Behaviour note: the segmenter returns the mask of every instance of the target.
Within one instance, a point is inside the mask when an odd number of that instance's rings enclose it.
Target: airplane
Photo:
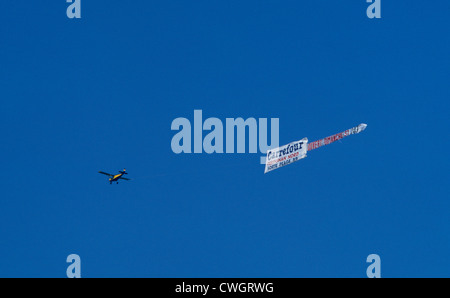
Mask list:
[[[110,177],[109,180],[110,184],[112,184],[112,182],[117,182],[117,184],[119,184],[118,180],[120,180],[120,179],[129,181],[130,179],[122,177],[124,175],[129,173],[126,173],[126,169],[122,170],[124,171],[119,171],[120,174],[113,175],[105,172],[99,171],[99,173],[106,175]]]

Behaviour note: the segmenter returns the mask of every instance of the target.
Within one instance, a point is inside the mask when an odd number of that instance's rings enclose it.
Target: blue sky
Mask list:
[[[448,123],[450,67],[449,1],[382,1],[382,19],[367,19],[365,1],[132,1],[82,1],[82,19],[67,19],[65,1],[55,1],[1,1],[0,6],[0,122],[1,126],[0,277],[66,277],[66,257],[73,252],[81,257],[83,277],[366,277],[367,256],[374,253],[381,256],[381,277],[450,277],[450,257]],[[280,145],[308,137],[310,142],[367,122],[367,131],[309,153],[307,158],[264,176],[264,166],[259,164],[260,154],[174,154],[171,149],[171,122],[180,116],[193,120],[195,108],[203,110],[203,118],[280,118]],[[132,181],[111,186],[98,171],[115,172],[126,167]]]

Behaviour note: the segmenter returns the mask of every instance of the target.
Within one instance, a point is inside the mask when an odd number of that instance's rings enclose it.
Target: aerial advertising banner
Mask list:
[[[268,150],[266,158],[265,173],[266,173],[284,166],[292,163],[306,157],[308,146],[308,138],[303,138],[302,140],[290,143],[281,147],[276,148]]]
[[[304,138],[299,141],[290,143],[290,144],[277,148],[272,149],[267,152],[265,169],[265,173],[266,173],[284,166],[292,163],[306,157],[307,152],[332,143],[343,138],[353,134],[357,134],[365,130],[367,126],[367,124],[362,123],[357,126],[342,132],[308,144],[308,139]]]

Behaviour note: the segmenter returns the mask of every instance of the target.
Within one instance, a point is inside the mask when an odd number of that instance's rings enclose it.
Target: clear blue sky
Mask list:
[[[73,20],[66,18],[66,2],[62,1],[0,1],[0,122],[1,126],[0,277],[66,277],[66,257],[74,252],[82,258],[82,277],[366,277],[367,255],[380,254],[382,277],[450,276],[449,165],[450,34],[449,1],[382,1],[382,20],[369,20],[366,15],[367,1],[233,1],[82,1],[82,19]],[[170,128],[173,118],[186,117],[193,121],[194,109],[202,109],[204,117],[280,118],[281,145],[307,137],[312,141],[348,129],[362,122],[369,124],[365,132],[309,153],[306,159],[265,175],[264,166],[259,164],[259,154],[173,154],[170,145],[174,133]],[[126,167],[133,181],[111,186],[98,171],[115,172]]]

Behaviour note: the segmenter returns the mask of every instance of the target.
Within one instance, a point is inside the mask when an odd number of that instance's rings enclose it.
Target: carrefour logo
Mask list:
[[[268,153],[268,159],[269,161],[275,158],[278,158],[289,154],[297,151],[301,149],[304,143],[302,141],[294,144],[289,144],[284,148],[274,152],[270,151]]]

